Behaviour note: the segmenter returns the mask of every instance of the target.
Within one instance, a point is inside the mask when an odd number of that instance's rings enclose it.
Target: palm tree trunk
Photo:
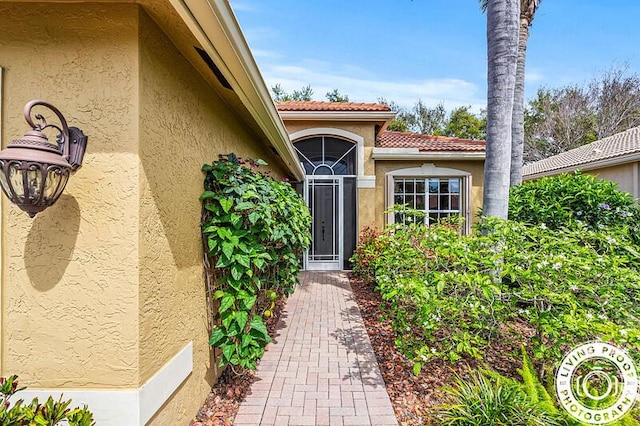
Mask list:
[[[530,22],[528,19],[521,17],[520,22],[517,59],[517,64],[512,121],[512,142],[511,153],[510,186],[519,185],[522,181],[523,154],[524,144],[524,100],[525,78],[525,69],[526,53]]]
[[[510,177],[512,122],[518,46],[518,28],[520,9],[520,0],[489,0],[487,10],[488,81],[486,157],[484,175],[483,206],[483,215],[507,219],[508,209],[508,200]]]

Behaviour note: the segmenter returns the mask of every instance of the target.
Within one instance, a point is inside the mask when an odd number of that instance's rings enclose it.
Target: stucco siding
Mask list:
[[[637,162],[633,162],[609,167],[585,171],[585,173],[591,174],[601,179],[609,180],[617,183],[620,190],[627,192],[635,197],[639,197],[638,188],[638,181]]]
[[[61,110],[70,124],[82,128],[90,139],[83,167],[71,179],[63,195],[56,204],[32,219],[8,202],[4,203],[2,334],[2,375],[17,374],[28,387],[61,388],[94,387],[98,388],[137,387],[138,351],[137,317],[138,297],[138,182],[139,166],[137,155],[137,24],[134,5],[23,4],[1,3],[2,33],[0,40],[0,66],[4,68],[2,146],[29,130],[21,114],[24,104],[34,98],[49,100]]]
[[[139,299],[140,383],[144,383],[191,340],[194,346],[193,372],[150,424],[186,424],[196,413],[219,373],[209,351],[200,226],[202,180],[201,164],[217,159],[219,154],[233,153],[246,158],[262,158],[271,163],[276,163],[222,101],[175,48],[151,19],[141,12],[140,19],[140,159],[142,170],[140,177],[140,295]],[[282,174],[280,170],[274,170],[277,176]]]

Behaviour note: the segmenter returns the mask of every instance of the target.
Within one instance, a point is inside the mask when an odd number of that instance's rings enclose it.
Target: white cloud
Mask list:
[[[348,95],[351,101],[358,102],[375,102],[380,97],[393,101],[402,107],[411,108],[419,98],[428,105],[434,106],[442,101],[447,111],[456,107],[471,105],[472,109],[477,112],[486,106],[484,93],[479,94],[480,88],[475,84],[464,80],[453,78],[422,79],[418,80],[405,78],[401,76],[389,80],[380,78],[356,66],[335,66],[327,62],[306,60],[300,65],[287,65],[265,64],[260,68],[269,88],[278,83],[289,92],[310,84],[314,91],[314,99],[323,100],[326,93],[336,88],[342,93]]]
[[[525,83],[535,83],[540,82],[544,80],[544,76],[542,72],[537,70],[526,70],[525,73]]]
[[[232,4],[232,9],[235,11],[250,12],[254,12],[257,10],[256,7],[248,3],[240,1],[235,1],[235,0],[231,2]]]

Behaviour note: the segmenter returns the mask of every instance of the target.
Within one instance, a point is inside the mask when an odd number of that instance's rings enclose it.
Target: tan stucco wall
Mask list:
[[[72,178],[58,203],[33,219],[7,202],[3,203],[3,229],[2,374],[18,374],[28,387],[134,387],[138,385],[138,222],[139,210],[138,191],[137,128],[138,66],[136,8],[132,5],[17,4],[1,3],[2,33],[0,40],[0,66],[4,68],[2,145],[29,129],[22,116],[23,105],[34,97],[49,100],[61,110],[70,124],[80,127],[89,135],[89,147],[82,168]]]
[[[477,214],[478,210],[482,205],[482,199],[484,171],[484,161],[479,161],[376,161],[376,183],[375,206],[375,226],[379,228],[384,227],[384,211],[388,206],[385,205],[386,195],[386,174],[392,171],[401,169],[419,167],[426,163],[434,164],[436,167],[449,168],[471,173],[471,213],[473,222],[477,219]]]
[[[627,192],[636,198],[640,196],[639,189],[638,162],[633,162],[604,168],[585,171],[585,173],[591,174],[601,179],[609,180],[618,183],[620,190]]]
[[[82,128],[90,138],[83,167],[73,176],[58,203],[32,219],[9,203],[3,203],[2,310],[2,374],[19,374],[23,384],[33,388],[137,389],[192,340],[194,347],[193,372],[150,423],[155,425],[186,424],[200,406],[217,375],[209,351],[199,223],[201,205],[198,199],[202,189],[201,165],[229,152],[277,164],[274,158],[196,71],[141,8],[132,4],[70,4],[0,3],[3,25],[0,41],[0,67],[4,68],[2,144],[28,130],[21,113],[26,101],[39,97],[56,104],[71,124]],[[284,173],[277,168],[273,170],[276,179]]]
[[[214,361],[210,358],[204,286],[202,275],[202,250],[199,224],[201,205],[198,198],[202,190],[203,175],[200,171],[200,166],[217,158],[217,154],[232,152],[246,158],[262,158],[271,163],[273,159],[263,149],[252,143],[252,136],[173,46],[151,19],[142,13],[140,21],[140,162],[141,166],[140,183],[140,291],[139,295],[140,383],[145,382],[191,340],[194,345],[194,369],[192,374],[151,423],[161,425],[183,424],[196,413],[217,375]]]

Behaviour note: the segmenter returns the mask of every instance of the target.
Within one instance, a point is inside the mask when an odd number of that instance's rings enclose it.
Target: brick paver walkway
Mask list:
[[[259,365],[256,373],[257,379],[235,418],[234,425],[398,425],[372,348],[357,305],[354,299],[346,274],[342,272],[305,272],[300,275],[302,284],[289,299],[280,321],[277,334]]]

